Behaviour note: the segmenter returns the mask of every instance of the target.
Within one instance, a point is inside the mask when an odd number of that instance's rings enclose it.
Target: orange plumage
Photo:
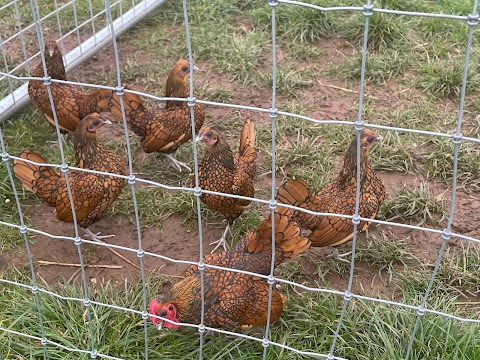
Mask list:
[[[142,100],[138,95],[126,92],[123,96],[123,102],[126,119],[130,127],[137,135],[142,137],[141,146],[146,153],[157,152],[168,154],[175,152],[178,147],[192,138],[191,117],[189,108],[186,102],[170,100],[166,101],[165,108],[147,108],[142,104]],[[179,60],[172,69],[168,77],[166,84],[166,97],[189,98],[189,86],[186,85],[187,77],[191,70],[188,61],[184,60]],[[203,124],[205,116],[204,104],[195,104],[194,109],[195,132],[199,131]],[[119,96],[114,92],[110,102],[110,108],[112,113],[118,121],[123,121]],[[175,165],[177,169],[181,170],[180,166]],[[175,164],[176,160],[170,158]],[[176,163],[180,165],[185,165],[178,162]]]
[[[207,267],[204,273],[205,305],[205,326],[233,329],[248,326],[261,326],[267,323],[268,290],[268,283],[264,278],[229,271],[213,269]],[[270,274],[272,230],[272,221],[270,215],[259,228],[250,231],[229,251],[206,256],[204,260],[206,264],[239,269],[266,275]],[[165,295],[159,304],[155,298],[150,304],[150,313],[177,322],[199,323],[201,311],[201,290],[200,275],[196,266],[191,266],[185,273],[185,278],[173,286],[169,294]],[[290,219],[289,209],[280,208],[275,211],[275,266],[290,259],[309,248],[310,244],[308,239],[300,236],[300,229],[294,221]],[[286,302],[286,297],[276,291],[274,286],[272,295],[271,322],[275,321],[280,317]],[[157,325],[164,324],[162,320],[151,317],[152,321]],[[173,328],[178,326],[165,322],[166,328]]]
[[[306,183],[301,180],[288,180],[278,190],[277,198],[279,202],[292,205],[312,211],[350,215],[355,213],[356,190],[357,184],[357,141],[356,136],[347,150],[344,160],[344,165],[339,175],[328,185],[316,194],[312,194]],[[385,197],[385,188],[381,179],[373,169],[368,156],[369,151],[373,144],[382,137],[371,131],[366,129],[361,132],[360,173],[361,185],[359,215],[366,218],[374,218],[383,202]],[[311,229],[310,239],[313,246],[318,247],[339,245],[350,240],[353,236],[354,227],[351,219],[328,216],[315,216],[295,210],[294,217],[302,228]],[[369,222],[361,222],[357,230],[365,230],[368,226]]]
[[[59,127],[63,133],[68,132],[73,132],[84,117],[91,113],[109,111],[108,102],[112,94],[112,90],[100,89],[88,94],[78,90],[74,85],[63,84],[52,82],[50,86],[51,91]],[[42,113],[50,125],[55,126],[55,122],[49,97],[47,87],[39,80],[30,80],[28,86],[28,93],[32,103],[38,111]],[[45,44],[45,61],[48,75],[53,79],[62,80],[67,80],[61,53],[57,45],[54,41],[50,41]],[[44,71],[42,62],[41,62],[32,73],[32,77],[44,77]]]
[[[124,179],[106,175],[94,174],[76,170],[69,170],[68,176],[71,189],[77,221],[80,226],[86,228],[100,219],[105,209],[109,206],[118,198],[124,185]],[[100,117],[98,113],[92,113],[82,120],[74,133],[73,138],[76,162],[75,166],[81,168],[125,175],[126,171],[124,159],[112,151],[104,147],[99,141],[96,132],[103,125],[110,122]],[[65,178],[51,167],[32,164],[15,158],[13,169],[16,176],[27,189],[37,194],[49,206],[55,207],[57,218],[62,221],[73,222],[73,217]],[[42,164],[46,162],[41,156],[27,149],[18,156],[21,158]]]

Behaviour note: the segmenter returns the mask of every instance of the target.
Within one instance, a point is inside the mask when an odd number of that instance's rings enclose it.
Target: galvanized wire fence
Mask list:
[[[132,248],[111,244],[103,244],[81,238],[73,206],[75,238],[55,235],[25,226],[21,205],[12,174],[11,161],[19,158],[9,154],[0,127],[0,140],[2,157],[15,198],[20,221],[16,224],[0,221],[0,225],[15,228],[22,234],[29,260],[31,279],[30,285],[6,279],[0,279],[3,284],[28,289],[32,292],[38,314],[38,337],[1,327],[0,330],[13,336],[24,337],[39,341],[43,348],[45,360],[49,358],[49,347],[58,347],[74,353],[89,355],[93,358],[119,359],[96,351],[95,335],[90,309],[92,305],[110,308],[135,314],[143,319],[145,339],[145,360],[149,355],[149,344],[147,335],[148,321],[146,279],[143,260],[146,255],[173,262],[199,266],[202,288],[201,294],[202,304],[201,320],[199,324],[180,323],[179,325],[197,328],[200,335],[199,358],[203,359],[204,335],[207,330],[242,338],[261,343],[263,347],[262,359],[266,359],[268,346],[280,347],[302,355],[331,359],[344,359],[335,355],[338,337],[341,333],[344,318],[351,299],[358,299],[411,310],[416,313],[416,320],[412,327],[409,343],[404,358],[409,360],[418,329],[424,315],[428,313],[462,322],[479,324],[480,320],[463,317],[430,309],[426,306],[448,242],[452,237],[480,244],[480,239],[452,232],[452,224],[455,212],[459,149],[463,141],[480,143],[480,139],[463,136],[461,131],[464,112],[466,85],[474,30],[478,22],[478,0],[473,1],[471,14],[466,16],[391,10],[374,7],[371,0],[367,0],[363,7],[340,6],[326,8],[291,0],[268,0],[271,9],[272,47],[272,95],[270,109],[200,100],[193,96],[194,84],[192,72],[190,75],[190,95],[186,99],[158,97],[145,93],[125,89],[122,85],[122,74],[115,35],[119,32],[112,17],[112,7],[122,1],[111,4],[109,0],[105,0],[106,28],[102,30],[108,35],[113,44],[117,79],[116,86],[105,86],[52,79],[47,74],[44,55],[44,36],[41,23],[46,19],[39,15],[37,0],[28,0],[45,73],[45,78],[14,75],[16,68],[9,70],[4,49],[8,39],[0,41],[4,57],[5,69],[0,75],[8,79],[12,93],[6,97],[8,106],[0,109],[2,114],[12,114],[11,107],[23,102],[16,94],[12,81],[42,80],[47,88],[52,109],[54,104],[49,85],[54,82],[115,90],[120,98],[128,157],[129,176],[77,168],[66,163],[56,114],[53,110],[62,164],[40,164],[60,169],[66,180],[71,205],[72,193],[69,183],[69,170],[75,170],[123,178],[127,180],[132,194],[137,234],[137,248]],[[204,190],[199,187],[197,146],[193,140],[195,179],[195,188],[171,186],[137,177],[133,174],[132,153],[122,97],[127,91],[159,101],[174,100],[187,102],[192,120],[192,135],[195,131],[194,105],[199,104],[255,111],[268,114],[271,120],[272,180],[271,196],[270,201]],[[435,17],[466,22],[468,26],[468,40],[466,48],[457,126],[454,134],[386,126],[365,122],[362,116],[365,85],[365,71],[367,64],[367,47],[370,17],[375,13],[385,13],[393,15]],[[351,219],[354,226],[351,261],[348,285],[345,291],[310,287],[274,276],[275,242],[272,236],[272,255],[270,272],[268,276],[235,269],[218,267],[203,262],[202,221],[200,207],[200,197],[202,193],[245,199],[268,205],[271,215],[279,205],[316,215],[330,215]],[[321,120],[278,110],[276,88],[277,70],[276,57],[276,12],[277,6],[307,6],[322,12],[341,11],[353,11],[363,13],[365,21],[362,49],[361,76],[359,88],[358,118],[354,121]],[[359,214],[360,184],[360,132],[365,127],[394,131],[415,133],[429,136],[451,138],[454,148],[453,173],[451,203],[447,225],[443,230],[363,218]],[[334,295],[343,297],[343,306],[328,354],[296,349],[270,340],[269,320],[265,326],[263,338],[209,327],[204,324],[204,272],[205,268],[210,268],[254,275],[265,279],[269,285],[268,314],[270,310],[273,285],[277,282],[291,285],[307,291]],[[323,125],[339,124],[353,127],[357,134],[357,185],[355,213],[351,215],[318,213],[279,203],[275,201],[276,123],[278,115],[288,116]],[[422,301],[415,306],[399,302],[359,295],[352,292],[357,240],[357,226],[362,221],[434,233],[442,239],[437,259]],[[198,216],[199,250],[199,262],[178,260],[163,255],[145,251],[142,247],[142,236],[135,187],[136,182],[151,185],[170,190],[194,192]],[[137,253],[142,282],[142,303],[139,310],[91,300],[87,284],[83,256],[83,243]],[[66,297],[38,286],[28,238],[32,234],[41,234],[50,238],[73,242],[77,246],[84,298]],[[82,303],[85,308],[89,334],[89,345],[87,349],[70,348],[46,338],[42,314],[42,304],[39,298],[40,293],[60,299]],[[183,0],[183,12],[190,66],[193,67],[187,0]],[[12,1],[0,9],[12,6],[18,16],[17,1]],[[22,27],[18,21],[19,31],[16,35],[25,43]],[[24,62],[19,66],[24,66],[29,60],[27,52],[23,46]],[[137,5],[147,8],[150,1],[145,0]],[[94,45],[105,44],[105,40],[94,41]],[[94,15],[91,11],[91,25],[94,30]],[[76,33],[79,42],[79,26],[76,22]],[[62,9],[58,6],[51,16]],[[276,232],[272,223],[272,234]],[[140,9],[132,4],[132,9]],[[0,103],[5,106],[5,99]],[[167,322],[172,321],[158,317]]]

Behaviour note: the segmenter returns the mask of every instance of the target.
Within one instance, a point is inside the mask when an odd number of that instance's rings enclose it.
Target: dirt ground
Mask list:
[[[358,101],[358,82],[345,82],[333,77],[318,77],[310,90],[300,94],[298,101],[314,105],[309,115],[319,119],[355,119],[357,114],[354,106]],[[142,231],[142,247],[146,251],[181,260],[197,261],[199,256],[198,228],[191,230],[182,224],[180,216],[171,216],[157,225]],[[38,276],[51,285],[60,282],[79,282],[81,274],[78,266],[41,264],[41,261],[69,264],[79,264],[78,251],[72,241],[51,239],[44,236],[31,234],[31,249]],[[140,271],[101,246],[85,244],[81,247],[89,283],[96,285],[110,281],[123,283],[123,279],[140,280]],[[196,74],[195,82],[203,84],[207,92],[220,88],[236,88],[236,103],[266,108],[270,107],[270,95],[258,90],[242,91],[244,87],[231,84],[208,68],[208,64],[197,64],[207,70]],[[453,231],[480,238],[480,195],[459,189]],[[381,226],[394,239],[402,238],[415,249],[419,262],[432,263],[436,259],[441,242],[440,235],[410,230],[392,226]],[[103,219],[91,227],[92,231],[116,235],[105,242],[137,249],[138,244],[135,228],[126,217],[115,215]],[[53,209],[44,205],[36,204],[23,207],[27,216],[33,220],[35,228],[58,235],[63,234],[74,236],[73,225],[56,221]],[[377,107],[390,107],[399,108],[404,105],[406,96],[414,97],[417,90],[401,88],[394,80],[382,87],[367,86],[366,93],[374,98]],[[361,261],[355,269],[354,290],[373,296],[390,294],[395,290],[379,278],[377,271],[371,269]],[[106,48],[70,74],[70,78],[80,81],[87,81],[92,74],[112,69],[112,49]],[[146,255],[144,259],[146,274],[162,274],[173,277],[180,276],[188,265],[174,263]],[[335,39],[318,42],[326,55],[324,62],[328,63],[353,51],[343,40]],[[423,179],[422,175],[380,172],[388,191],[398,184],[418,185]],[[17,250],[0,255],[0,270],[26,266],[28,261],[25,251],[19,254]],[[207,244],[221,236],[223,227],[203,226],[204,248],[207,254],[212,247]],[[321,261],[339,261],[327,258],[321,250],[315,250],[312,255],[303,259],[304,270],[314,272],[315,263]],[[348,273],[340,275],[329,274],[325,280],[334,289],[345,290],[348,280]],[[448,204],[451,190],[448,184],[430,182],[434,197],[443,193]],[[228,115],[229,109],[207,107],[207,118],[220,120]],[[103,139],[123,136],[123,128],[119,125],[107,134],[102,134]],[[138,264],[136,252],[118,251],[133,263]],[[120,41],[120,51],[123,59],[134,50],[131,46],[124,46]],[[258,121],[268,121],[268,116],[248,113]],[[427,225],[441,230],[447,223],[444,219],[441,223]],[[266,153],[260,153],[259,163],[265,163],[269,161]],[[351,247],[350,243],[341,246],[340,252],[346,252]],[[365,244],[366,238],[362,234],[359,238],[359,245]],[[456,246],[461,239],[453,239],[448,246]],[[164,74],[159,74],[159,85],[164,83]],[[131,87],[136,90],[144,90],[136,85]],[[269,183],[268,175],[261,182]],[[445,99],[446,106],[454,106]],[[281,52],[278,63],[282,62]],[[279,98],[279,108],[283,99]],[[283,180],[278,177],[277,184]],[[135,161],[141,161],[139,156]]]

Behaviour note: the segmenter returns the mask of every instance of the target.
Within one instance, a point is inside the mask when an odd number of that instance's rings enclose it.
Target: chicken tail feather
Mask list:
[[[136,94],[128,93],[124,93],[123,98],[123,105],[127,122],[134,130],[135,133],[140,136],[145,136],[145,122],[141,121],[142,118],[145,112],[145,107],[143,106],[141,98]],[[108,103],[109,109],[114,116],[118,121],[123,122],[122,110],[119,97],[114,91],[110,98]]]
[[[252,161],[256,159],[256,153],[254,149],[255,137],[255,133],[254,124],[248,117],[244,123],[240,139],[240,145],[239,149],[240,155],[245,159],[251,159]]]
[[[62,177],[52,168],[47,166],[43,166],[30,163],[17,159],[14,160],[13,170],[16,176],[28,190],[32,191],[42,198],[42,200],[51,206],[55,206],[57,185],[57,181]],[[20,158],[35,162],[41,164],[46,162],[41,156],[32,151],[26,150],[19,155]]]
[[[282,251],[283,262],[287,261],[306,250],[310,247],[310,242],[308,238],[301,236],[301,231],[296,221],[291,218],[291,209],[280,207],[275,210],[274,220],[275,218],[275,239],[276,249]],[[271,216],[269,216],[262,224],[260,228],[255,232],[255,236],[247,236],[247,252],[252,253],[257,253],[271,250],[272,225]]]
[[[307,184],[302,180],[288,180],[283,184],[279,187],[276,198],[279,202],[290,205],[297,206],[302,203],[306,201],[310,195],[310,191]]]
[[[108,112],[110,111],[109,106],[109,101],[114,91],[107,89],[99,89],[92,94],[92,95],[96,100],[96,112],[99,113],[104,112]]]

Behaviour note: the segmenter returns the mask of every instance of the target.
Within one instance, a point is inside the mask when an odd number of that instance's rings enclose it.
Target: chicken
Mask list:
[[[316,194],[312,194],[306,183],[301,180],[288,180],[278,189],[277,200],[282,203],[296,206],[310,211],[353,215],[355,210],[357,179],[357,138],[355,137],[346,151],[343,168],[338,176],[328,185]],[[385,188],[381,179],[374,170],[369,159],[369,151],[375,142],[383,137],[365,128],[361,133],[360,174],[361,180],[359,214],[361,217],[374,219],[385,198]],[[310,239],[313,247],[337,246],[350,240],[353,236],[354,227],[351,219],[328,216],[316,216],[295,210],[294,218],[302,228],[311,229]],[[370,222],[361,222],[358,226],[358,230],[366,230]]]
[[[256,159],[257,155],[253,147],[255,140],[254,124],[250,119],[246,119],[241,133],[239,150],[234,156],[229,146],[217,131],[207,127],[202,129],[195,140],[205,142],[205,154],[198,167],[199,185],[202,189],[219,192],[250,197],[254,196],[253,179],[256,173]],[[235,219],[239,217],[249,205],[251,201],[210,194],[202,193],[200,199],[211,209],[220,212],[227,221],[227,226],[221,238],[209,245],[217,243],[212,253],[221,245],[225,248],[225,239],[228,232]]]
[[[73,132],[84,117],[91,113],[109,111],[108,103],[112,93],[112,90],[99,89],[90,94],[85,93],[76,89],[74,85],[63,84],[52,82],[50,86],[53,99],[59,127],[62,133]],[[47,120],[49,124],[55,127],[55,123],[47,88],[41,80],[30,80],[28,86],[28,93],[31,100],[36,109],[42,113]],[[50,41],[45,44],[45,51],[44,51],[47,73],[52,79],[67,80],[61,53],[55,41]],[[32,73],[32,77],[44,78],[44,70],[41,62]]]
[[[126,92],[123,96],[124,109],[127,122],[135,134],[142,137],[141,146],[146,153],[157,152],[164,153],[174,168],[181,172],[183,167],[191,171],[187,165],[178,161],[169,154],[175,152],[178,147],[192,138],[191,115],[187,102],[170,100],[166,101],[165,108],[147,108],[143,106],[141,99],[138,95]],[[189,62],[185,60],[179,60],[172,69],[166,81],[166,97],[189,98],[189,86],[187,86],[187,77],[190,72]],[[204,123],[205,113],[204,105],[195,103],[194,110],[195,132],[197,133]],[[119,97],[115,92],[110,102],[110,110],[117,120],[123,121]]]
[[[91,232],[88,227],[101,219],[104,212],[119,196],[125,183],[123,178],[74,170],[69,170],[68,175],[77,222],[93,240],[101,242],[102,238],[110,237],[115,235],[99,236]],[[126,161],[120,156],[103,146],[98,139],[97,130],[105,124],[112,124],[109,120],[104,119],[96,112],[85,117],[78,126],[73,135],[73,141],[75,153],[76,167],[124,175],[126,174]],[[16,176],[27,189],[37,194],[46,204],[55,208],[57,219],[66,222],[73,222],[73,216],[68,194],[65,178],[51,167],[32,164],[15,158],[13,169]],[[41,164],[47,163],[41,156],[31,150],[25,150],[18,157]],[[128,262],[124,257],[109,248],[108,249]]]
[[[231,329],[252,326],[261,326],[266,324],[268,311],[268,284],[265,278],[206,267],[204,274],[205,306],[204,325],[211,327]],[[271,258],[272,224],[270,215],[259,228],[251,230],[233,247],[229,251],[208,255],[203,259],[206,264],[238,269],[265,275],[270,273]],[[191,266],[185,273],[185,278],[173,286],[169,293],[162,298],[160,303],[155,297],[150,303],[149,310],[151,315],[156,315],[172,321],[199,324],[201,315],[201,283],[199,271],[196,266]],[[300,229],[294,221],[290,219],[290,210],[283,208],[277,208],[275,214],[275,266],[287,261],[309,248],[310,244],[308,239],[300,236]],[[276,291],[274,286],[272,294],[271,311],[271,322],[275,321],[280,317],[286,302],[286,297]],[[165,323],[165,328],[178,328],[178,325],[150,316],[152,322],[160,328]]]

